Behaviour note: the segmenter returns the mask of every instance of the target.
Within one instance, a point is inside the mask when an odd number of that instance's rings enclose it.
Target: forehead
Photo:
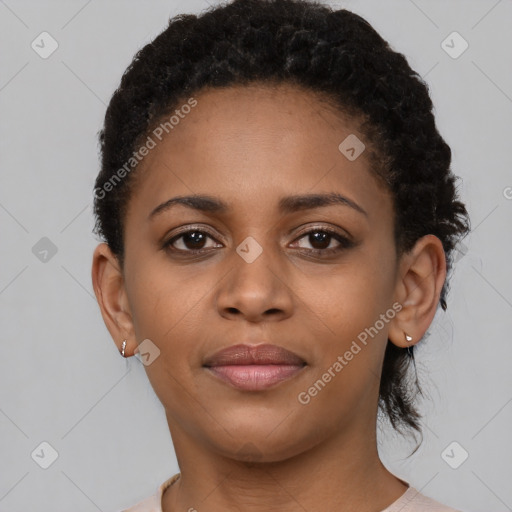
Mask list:
[[[285,195],[333,191],[358,199],[359,204],[377,204],[389,195],[383,191],[370,170],[368,157],[364,151],[354,160],[349,160],[340,150],[340,145],[351,136],[363,141],[365,137],[359,131],[359,123],[333,108],[319,94],[288,84],[270,86],[254,85],[204,90],[193,96],[197,103],[192,109],[183,109],[177,123],[163,132],[160,140],[151,133],[155,146],[139,165],[136,192],[133,202],[148,211],[175,194],[200,194],[217,195],[230,204],[254,208],[260,208]]]

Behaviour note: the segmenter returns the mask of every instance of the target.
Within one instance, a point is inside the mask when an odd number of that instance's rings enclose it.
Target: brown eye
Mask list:
[[[197,231],[191,231],[182,235],[183,243],[185,247],[192,250],[199,249],[203,248],[207,237],[204,233]]]
[[[307,235],[308,239],[308,242],[312,245],[314,249],[327,249],[334,238],[331,234],[324,232],[318,231],[311,232]]]
[[[299,249],[304,249],[308,252],[320,255],[327,255],[341,251],[354,245],[353,242],[346,237],[335,231],[325,228],[319,229],[317,228],[302,234],[297,240],[299,240],[298,244]],[[312,248],[308,249],[307,244],[309,244]]]
[[[178,252],[186,252],[192,254],[198,252],[214,247],[214,246],[207,247],[206,244],[208,240],[213,240],[213,238],[206,232],[194,229],[193,230],[185,231],[174,237],[164,244],[167,247]]]

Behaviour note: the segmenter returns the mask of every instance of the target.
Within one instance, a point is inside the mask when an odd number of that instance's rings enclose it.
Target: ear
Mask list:
[[[132,355],[137,346],[131,312],[126,294],[124,277],[117,258],[106,243],[102,243],[96,247],[93,255],[92,272],[92,281],[95,294],[105,323],[120,352],[123,340],[127,340],[125,355]]]
[[[388,337],[391,342],[397,346],[404,348],[415,344],[422,338],[433,320],[439,301],[442,288],[446,278],[446,264],[445,253],[440,239],[430,234],[419,239],[411,250],[402,257],[395,290],[395,299],[403,306],[391,322]],[[413,340],[407,341],[406,335],[410,336]]]

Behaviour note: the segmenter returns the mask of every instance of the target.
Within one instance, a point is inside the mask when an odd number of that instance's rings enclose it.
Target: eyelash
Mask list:
[[[300,234],[294,241],[299,240],[313,233],[326,233],[339,242],[339,246],[334,248],[326,249],[298,249],[308,253],[320,256],[332,255],[354,246],[354,242],[336,231],[326,227],[315,227]],[[216,241],[214,237],[208,232],[201,229],[190,228],[174,236],[162,245],[165,248],[172,252],[193,255],[197,255],[204,254],[211,251],[212,248],[207,249],[187,250],[177,249],[172,247],[172,244],[184,236],[190,233],[198,233],[203,234]]]

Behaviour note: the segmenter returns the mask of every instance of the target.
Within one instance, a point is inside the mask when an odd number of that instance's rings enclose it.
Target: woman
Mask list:
[[[464,205],[458,200],[450,167],[451,151],[436,129],[427,85],[361,16],[301,0],[237,0],[196,15],[181,15],[171,20],[167,29],[138,52],[109,103],[101,136],[102,167],[95,184],[96,231],[104,240],[94,252],[92,282],[107,327],[124,358],[139,352],[153,389],[163,404],[181,472],[162,483],[155,494],[128,511],[242,510],[267,511],[454,511],[423,495],[387,470],[378,457],[376,434],[378,406],[398,431],[421,432],[420,417],[413,400],[419,388],[409,377],[416,344],[422,339],[440,304],[446,310],[447,276],[455,243],[469,231],[469,220]]]

